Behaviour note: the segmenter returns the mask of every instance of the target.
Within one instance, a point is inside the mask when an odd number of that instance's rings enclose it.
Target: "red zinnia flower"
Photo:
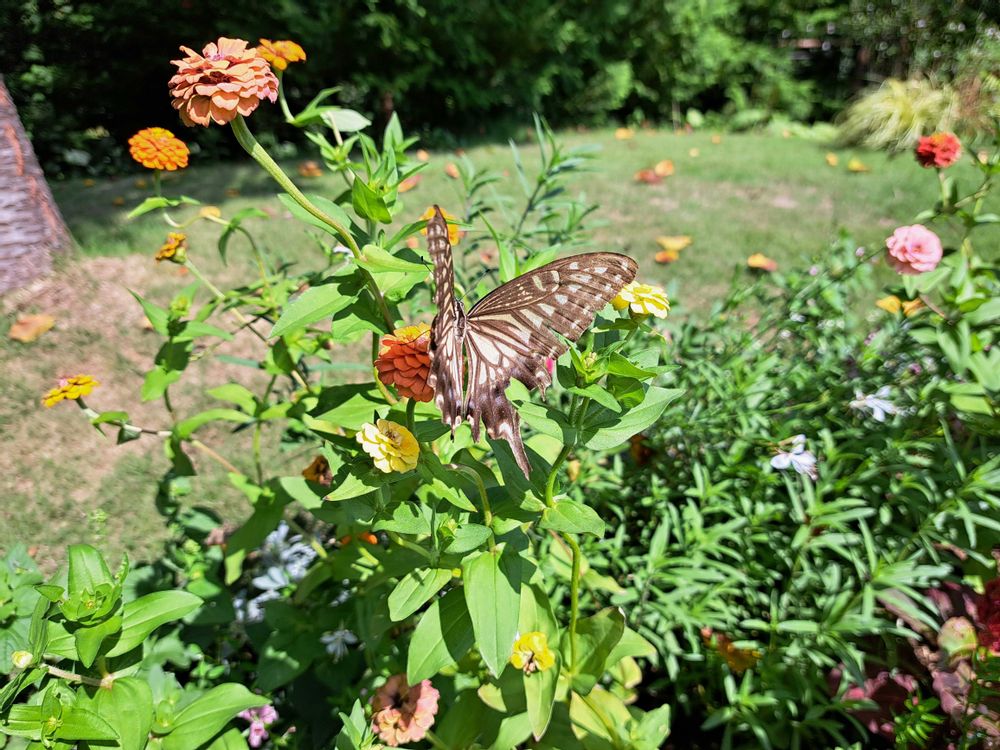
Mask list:
[[[915,150],[915,156],[920,165],[926,168],[946,168],[955,163],[961,155],[961,145],[958,139],[953,133],[943,132],[920,138]]]

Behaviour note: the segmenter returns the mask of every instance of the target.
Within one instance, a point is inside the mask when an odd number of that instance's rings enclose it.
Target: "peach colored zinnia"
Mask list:
[[[949,132],[942,132],[919,138],[915,151],[915,157],[921,166],[927,168],[946,168],[955,163],[961,155],[961,145],[957,137]]]
[[[892,235],[886,239],[889,261],[897,272],[906,275],[915,275],[934,270],[942,259],[943,249],[939,237],[921,224],[898,227]]]
[[[433,400],[433,391],[428,384],[428,378],[430,366],[429,346],[430,340],[430,328],[426,323],[397,329],[393,334],[382,337],[378,358],[375,363],[379,378],[385,385],[395,385],[401,396],[412,398],[417,401],[426,402]]]
[[[382,742],[392,747],[397,747],[405,743],[416,742],[424,738],[428,730],[434,723],[438,708],[439,692],[431,684],[430,680],[424,680],[416,686],[407,685],[405,674],[398,674],[390,677],[372,698],[371,704],[373,709],[372,728]]]
[[[135,161],[150,169],[173,171],[184,168],[188,166],[189,150],[185,143],[174,136],[172,132],[163,128],[153,127],[144,129],[139,131],[128,140],[130,154]]]
[[[184,46],[179,47],[186,55],[184,59],[171,61],[179,69],[169,82],[169,89],[174,98],[172,103],[185,124],[207,126],[213,121],[219,124],[228,124],[238,115],[249,116],[264,98],[276,102],[279,82],[265,59],[244,40],[221,37],[216,43],[208,43],[200,54]]]

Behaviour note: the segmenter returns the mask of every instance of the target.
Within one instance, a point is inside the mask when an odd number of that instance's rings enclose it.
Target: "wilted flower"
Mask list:
[[[806,438],[804,434],[799,434],[790,439],[791,447],[790,451],[780,451],[772,458],[770,463],[773,468],[783,470],[792,467],[797,473],[807,475],[813,480],[817,480],[816,458],[813,453],[805,449]]]
[[[610,303],[617,310],[623,310],[627,308],[633,316],[645,316],[652,315],[659,318],[666,318],[670,308],[669,300],[663,289],[659,287],[635,282],[629,282]]]
[[[259,44],[257,51],[263,59],[267,61],[275,70],[283,71],[287,68],[288,64],[306,60],[306,54],[301,46],[292,41],[286,40],[273,41],[265,39],[259,39]]]
[[[316,456],[308,467],[302,471],[302,476],[308,481],[314,482],[328,487],[332,482],[333,477],[328,460],[322,456]]]
[[[378,356],[375,363],[379,378],[385,385],[395,385],[401,396],[412,398],[417,401],[426,402],[433,400],[434,392],[427,383],[430,369],[430,326],[423,324],[403,327],[382,338]]]
[[[439,692],[434,688],[429,680],[424,680],[416,686],[407,685],[405,674],[398,674],[390,677],[383,686],[378,689],[371,702],[373,711],[372,728],[381,741],[392,747],[397,747],[401,744],[420,741],[434,723],[438,708]]]
[[[702,639],[706,646],[713,647],[733,672],[740,674],[755,665],[761,658],[761,652],[755,649],[747,649],[736,647],[730,637],[724,633],[715,632],[709,626],[701,629]]]
[[[412,175],[404,179],[399,183],[398,190],[399,193],[405,193],[415,188],[420,182],[422,178],[421,175]]]
[[[859,159],[855,158],[851,158],[848,163],[847,167],[850,172],[855,173],[863,173],[870,172],[871,168]]]
[[[455,163],[450,162],[444,167],[444,171],[447,176],[453,179],[459,179],[461,174],[459,168]]]
[[[186,144],[175,137],[171,131],[157,127],[141,129],[128,140],[130,154],[135,161],[150,169],[174,171],[188,166],[189,150]]]
[[[521,670],[526,674],[530,674],[536,671],[544,671],[555,665],[555,656],[549,647],[546,635],[539,631],[533,631],[519,636],[514,644],[510,662],[515,668]]]
[[[456,222],[455,217],[443,209],[440,210],[445,219],[448,230],[448,240],[451,245],[457,245],[460,241],[463,234]],[[434,206],[427,209],[420,217],[421,220],[430,220],[434,215]],[[422,235],[427,235],[427,228],[425,226],[421,231]]]
[[[915,275],[934,270],[942,259],[943,249],[939,237],[933,232],[922,225],[917,225],[898,227],[885,243],[888,251],[889,261],[897,272],[906,275]]]
[[[426,162],[430,160],[430,155],[428,151],[424,149],[419,149],[416,153],[416,159],[422,162]]]
[[[172,104],[185,124],[207,126],[213,121],[219,124],[229,123],[238,115],[249,116],[263,100],[277,101],[278,81],[265,59],[253,48],[248,48],[247,41],[222,37],[215,43],[208,43],[200,55],[184,45],[179,48],[187,55],[184,59],[171,61],[179,70],[169,81],[169,88],[173,98]]]
[[[77,400],[91,393],[100,383],[90,376],[80,375],[64,377],[59,380],[57,387],[50,390],[43,398],[43,403],[46,408],[51,407],[63,400]]]
[[[278,714],[271,704],[258,708],[253,708],[242,711],[236,716],[250,722],[248,744],[254,748],[260,747],[269,735],[266,729],[278,719]]]
[[[300,163],[297,168],[298,173],[303,177],[312,178],[322,176],[322,169],[316,160],[307,160]]]
[[[883,386],[877,390],[875,394],[865,395],[858,389],[855,393],[856,398],[849,403],[850,408],[863,412],[870,413],[874,419],[880,423],[885,421],[886,414],[891,415],[898,413],[897,408],[887,399],[891,390],[889,386]]]
[[[667,159],[657,162],[653,169],[655,174],[661,177],[665,177],[673,175],[675,170],[675,166],[672,160]]]
[[[186,262],[187,239],[185,233],[170,232],[165,242],[158,250],[155,256],[157,262],[168,260],[175,263],[182,264]]]
[[[828,166],[835,167],[839,164],[839,158],[836,153],[828,152],[825,156],[825,160]]]
[[[983,597],[977,607],[978,618],[981,624],[981,629],[979,633],[979,640],[980,644],[995,654],[1000,654],[1000,577],[988,582],[985,586]]]
[[[618,140],[631,140],[634,136],[635,132],[632,128],[626,127],[620,127],[615,130],[614,137]]]
[[[327,653],[333,657],[335,661],[339,661],[346,656],[352,646],[358,643],[358,637],[350,630],[341,628],[335,631],[325,633],[320,637],[320,641],[324,646]]]
[[[647,184],[656,184],[662,181],[662,176],[657,173],[654,169],[650,169],[641,169],[634,174],[634,181]]]
[[[419,454],[419,444],[414,436],[403,426],[391,421],[379,419],[376,424],[364,424],[355,439],[362,445],[363,450],[372,457],[375,467],[384,473],[409,471],[416,467]]]
[[[911,698],[918,688],[916,680],[911,675],[903,673],[891,674],[883,669],[873,677],[865,680],[862,686],[850,685],[843,695],[844,701],[870,701],[876,704],[876,709],[853,709],[849,711],[874,734],[880,734],[889,739],[894,738],[894,727],[893,716],[899,713],[905,701]]]
[[[961,154],[961,144],[956,136],[949,132],[941,132],[920,138],[915,149],[915,156],[918,162],[922,167],[947,168],[956,162]]]
[[[769,272],[774,272],[777,268],[777,262],[761,253],[754,253],[747,258],[747,266],[752,269],[761,270]]]

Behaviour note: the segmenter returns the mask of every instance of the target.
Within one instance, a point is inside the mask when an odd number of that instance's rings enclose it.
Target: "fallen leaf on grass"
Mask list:
[[[700,154],[700,152],[698,148],[691,148],[689,151],[689,156],[693,158],[697,158]]]
[[[11,327],[8,335],[10,339],[24,343],[30,343],[36,340],[54,326],[55,318],[47,314],[30,314],[21,315]]]
[[[674,251],[679,252],[694,243],[692,237],[685,235],[678,235],[676,236],[661,236],[656,238],[656,242],[664,251]]]
[[[315,161],[311,160],[301,162],[298,166],[298,171],[301,176],[310,178],[322,176],[322,170],[319,164]]]
[[[446,175],[453,179],[457,179],[461,176],[458,168],[456,164],[452,163],[448,163],[444,169]]]
[[[777,262],[761,253],[755,253],[747,258],[747,264],[749,268],[769,272],[774,272],[777,268]]]
[[[622,127],[615,130],[614,137],[618,140],[631,140],[634,136],[634,129],[626,127]]]
[[[674,164],[672,160],[666,159],[658,162],[654,167],[653,171],[660,177],[665,177],[673,175],[675,170]]]
[[[825,155],[825,160],[828,166],[832,167],[836,167],[839,162],[839,157],[834,153],[830,152]]]
[[[855,173],[861,173],[870,172],[871,168],[858,159],[853,157],[848,163],[847,167],[850,172]]]
[[[424,149],[419,149],[416,153],[416,159],[422,162],[426,162],[430,160],[430,155],[428,151]]]
[[[654,258],[657,263],[664,264],[668,264],[674,262],[680,258],[678,250],[664,250],[655,254]]]
[[[414,175],[404,179],[399,185],[398,190],[399,193],[405,193],[415,188],[421,180],[421,175]]]
[[[634,181],[646,184],[656,184],[662,182],[662,177],[653,170],[651,169],[642,169],[635,173],[634,177]]]
[[[722,139],[721,135],[715,134],[711,136],[711,143],[717,145],[721,143]]]

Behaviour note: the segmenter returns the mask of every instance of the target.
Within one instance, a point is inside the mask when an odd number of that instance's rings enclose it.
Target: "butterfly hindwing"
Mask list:
[[[591,253],[560,259],[513,279],[484,297],[467,313],[455,297],[452,257],[445,219],[435,206],[435,214],[428,223],[429,250],[434,265],[435,301],[438,311],[432,326],[430,383],[444,422],[454,429],[466,417],[478,441],[481,421],[490,436],[507,440],[522,471],[528,476],[531,468],[520,436],[519,415],[505,394],[512,378],[543,393],[551,381],[545,360],[558,358],[592,323],[596,315],[637,273],[637,263],[626,256],[613,253]],[[463,365],[467,364],[467,379],[463,382]]]

